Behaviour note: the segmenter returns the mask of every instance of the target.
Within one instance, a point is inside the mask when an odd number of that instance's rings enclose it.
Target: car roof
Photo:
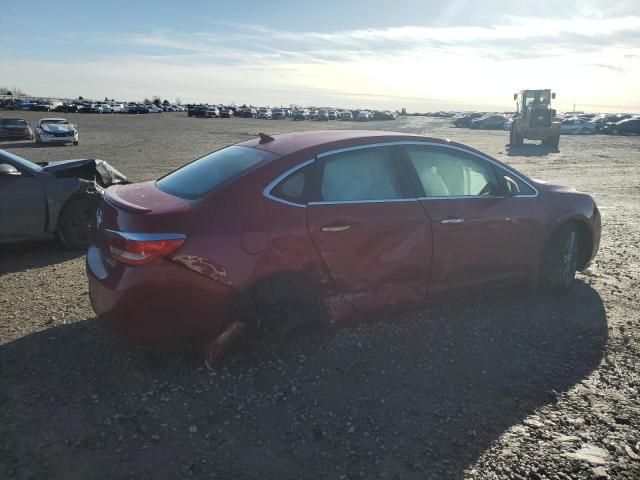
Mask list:
[[[344,143],[355,144],[378,143],[388,141],[414,139],[418,141],[426,141],[446,144],[451,142],[444,140],[397,132],[362,130],[327,130],[323,131],[289,133],[272,136],[273,140],[263,143],[257,138],[238,144],[244,146],[266,150],[282,156],[305,150],[327,146],[329,149],[336,144]]]
[[[39,122],[54,121],[67,121],[66,119],[62,118],[43,118],[39,120],[41,121]]]

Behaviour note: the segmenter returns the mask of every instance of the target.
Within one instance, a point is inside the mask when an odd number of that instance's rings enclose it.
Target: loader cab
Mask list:
[[[517,102],[519,116],[526,121],[529,127],[550,127],[556,112],[551,107],[551,100],[555,98],[555,93],[552,93],[550,89],[544,89],[542,90],[524,90],[519,93],[514,94],[514,98]]]

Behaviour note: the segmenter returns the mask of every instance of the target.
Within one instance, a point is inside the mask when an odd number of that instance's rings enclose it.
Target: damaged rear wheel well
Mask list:
[[[230,310],[231,321],[240,321],[246,324],[250,333],[261,334],[283,327],[287,330],[293,329],[296,325],[300,326],[308,321],[315,320],[322,322],[326,319],[326,312],[322,303],[320,286],[311,280],[305,272],[290,271],[277,273],[260,279],[236,296],[232,302]]]

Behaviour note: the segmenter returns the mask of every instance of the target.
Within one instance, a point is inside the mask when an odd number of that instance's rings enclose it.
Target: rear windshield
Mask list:
[[[255,166],[261,163],[269,161],[277,157],[273,153],[253,148],[238,146],[230,146],[207,155],[157,180],[156,184],[159,189],[172,195],[191,200],[200,198],[217,187]]]

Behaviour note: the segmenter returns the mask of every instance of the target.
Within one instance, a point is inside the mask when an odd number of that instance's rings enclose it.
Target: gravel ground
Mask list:
[[[153,355],[121,345],[100,329],[89,305],[83,258],[50,242],[0,246],[0,478],[135,479],[217,478],[232,479],[421,479],[430,478],[511,479],[640,478],[640,364],[639,360],[640,228],[640,137],[562,137],[559,154],[527,146],[516,156],[507,155],[507,132],[457,130],[443,120],[416,117],[366,124],[367,128],[407,131],[458,140],[500,158],[536,178],[572,185],[595,196],[603,215],[603,237],[599,255],[568,296],[556,297],[510,291],[425,308],[332,332],[296,338],[278,346],[261,345],[232,355],[221,370],[209,373],[189,351],[170,351]],[[97,157],[109,161],[133,180],[149,180],[211,150],[255,136],[260,131],[271,133],[322,128],[361,128],[362,124],[191,118],[179,113],[135,116],[117,115],[65,115],[80,128],[80,147],[33,148],[29,143],[2,144],[4,148],[34,160]],[[41,115],[26,113],[25,118],[35,122]]]

